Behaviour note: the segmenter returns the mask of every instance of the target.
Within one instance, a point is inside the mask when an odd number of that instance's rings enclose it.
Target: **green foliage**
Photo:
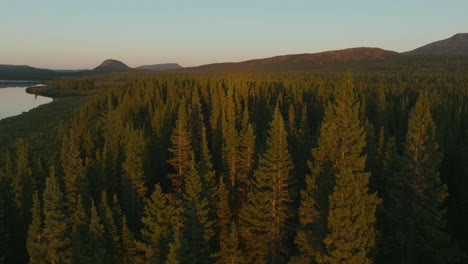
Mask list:
[[[147,198],[143,216],[141,220],[143,226],[141,231],[142,241],[137,243],[138,249],[143,252],[142,263],[162,263],[169,250],[169,245],[164,241],[169,241],[171,237],[171,228],[174,211],[174,202],[170,194],[164,194],[160,186],[156,185],[154,192],[148,200]]]
[[[54,168],[52,168],[50,175],[47,179],[45,189],[43,195],[43,203],[44,225],[42,233],[42,236],[44,240],[44,244],[46,260],[52,263],[61,263],[70,261],[70,228],[67,219],[64,197],[56,177]]]
[[[402,170],[393,181],[390,192],[398,190],[399,197],[393,194],[389,210],[392,214],[395,224],[390,227],[390,232],[395,232],[397,236],[392,246],[399,252],[402,261],[414,263],[448,263],[460,256],[454,250],[450,250],[450,238],[446,230],[445,218],[446,210],[444,205],[448,195],[448,191],[446,185],[442,183],[439,175],[438,168],[442,157],[435,136],[436,128],[430,112],[430,104],[427,91],[423,90],[410,113],[408,123],[408,130],[405,141],[404,153],[402,159]]]
[[[169,150],[173,156],[168,162],[174,169],[175,173],[171,174],[170,176],[173,187],[176,192],[181,192],[183,183],[183,177],[189,169],[191,157],[191,148],[190,133],[188,128],[186,108],[182,101],[179,106],[178,115],[176,122],[176,125],[173,131],[171,138],[172,147]]]
[[[287,135],[284,122],[278,107],[276,107],[272,121],[268,132],[267,149],[266,153],[260,158],[258,169],[255,171],[251,189],[248,195],[248,200],[240,212],[241,234],[246,243],[249,254],[249,262],[269,263],[279,261],[281,261],[283,250],[282,244],[284,236],[285,223],[288,216],[289,188],[288,183],[289,177],[289,173],[292,168],[292,164],[288,150]]]
[[[376,236],[375,221],[376,223],[375,213],[378,200],[375,193],[371,194],[368,189],[370,173],[364,172],[366,156],[362,154],[365,147],[365,134],[358,117],[360,104],[356,103],[351,79],[348,76],[338,88],[334,103],[329,105],[326,111],[318,142],[319,146],[313,153],[317,161],[330,163],[335,181],[332,192],[329,196],[327,225],[328,233],[324,239],[325,251],[318,259],[322,263],[373,263],[371,252],[375,247]]]
[[[190,168],[186,176],[185,183],[185,189],[183,193],[184,209],[184,213],[185,221],[183,230],[184,241],[183,245],[184,259],[193,263],[207,263],[209,259],[210,246],[210,242],[214,235],[213,222],[209,217],[211,214],[209,205],[205,190],[203,188],[200,177],[195,166],[193,154],[190,164]]]
[[[91,91],[66,90],[70,93],[96,94],[85,98],[63,98],[19,116],[0,120],[0,166],[6,171],[0,182],[0,262],[23,263],[27,261],[27,249],[40,239],[44,251],[38,250],[30,257],[48,259],[46,253],[55,250],[67,261],[82,263],[192,263],[237,263],[281,263],[352,262],[399,263],[403,258],[407,263],[464,262],[456,246],[465,250],[467,233],[464,227],[468,218],[466,188],[466,156],[468,113],[468,76],[462,71],[437,72],[431,68],[432,62],[414,57],[413,66],[404,67],[405,71],[390,65],[383,71],[355,71],[352,80],[328,69],[323,72],[258,74],[212,75],[130,72],[97,74],[82,79],[94,80],[98,89]],[[57,167],[58,190],[63,191],[61,202],[46,205],[45,195],[35,203],[34,193],[45,194],[49,166]],[[432,112],[430,123],[427,112],[413,110],[409,124],[407,118],[421,88],[426,89]],[[46,219],[53,219],[66,234],[55,240],[46,240]],[[383,201],[377,212],[374,190]],[[47,247],[58,241],[67,241],[63,247]],[[414,65],[423,65],[427,70],[412,71]],[[422,134],[425,144],[414,143]],[[460,59],[449,62],[459,66]],[[348,62],[346,67],[360,63]],[[97,208],[92,201],[99,201]]]
[[[43,228],[43,222],[42,207],[40,201],[39,196],[36,191],[33,196],[33,207],[31,208],[32,216],[32,221],[30,225],[28,230],[27,247],[29,255],[29,263],[33,264],[40,263],[44,263],[46,258],[45,257],[45,246],[44,241],[42,236]]]

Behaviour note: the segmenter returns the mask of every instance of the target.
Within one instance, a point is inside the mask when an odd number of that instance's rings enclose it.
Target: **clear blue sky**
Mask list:
[[[230,0],[192,0],[81,0],[77,1],[63,0],[0,0],[0,64],[26,64],[37,67],[61,69],[93,68],[103,60],[110,58],[121,60],[131,66],[171,62],[177,62],[184,66],[192,66],[215,62],[238,61],[284,54],[309,53],[353,47],[379,47],[400,52],[410,50],[433,41],[451,37],[454,33],[468,32],[468,0],[395,0],[391,1],[367,0],[285,0],[281,1],[271,0]]]

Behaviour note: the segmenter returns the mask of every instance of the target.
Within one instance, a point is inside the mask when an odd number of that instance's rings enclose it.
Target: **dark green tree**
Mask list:
[[[299,224],[295,240],[299,253],[290,260],[290,264],[300,264],[313,263],[315,262],[320,251],[321,245],[320,236],[318,230],[319,226],[318,223],[318,219],[320,216],[316,200],[317,192],[316,175],[306,175],[306,184],[305,189],[301,190],[301,200],[298,214],[299,216]]]
[[[284,248],[282,244],[285,232],[285,224],[288,217],[289,190],[288,181],[290,176],[289,174],[292,168],[292,164],[288,149],[287,134],[284,122],[278,107],[276,107],[272,121],[268,132],[267,147],[267,151],[260,159],[258,168],[255,172],[252,181],[252,187],[248,195],[248,201],[241,210],[240,215],[241,233],[242,237],[246,244],[246,250],[249,256],[248,262],[253,263],[277,263],[284,262]]]
[[[396,175],[397,179],[393,180],[392,190],[399,191],[401,195],[397,197],[393,196],[392,209],[395,222],[390,231],[399,235],[397,240],[400,259],[406,263],[449,263],[451,259],[447,252],[450,247],[450,238],[445,228],[445,216],[446,212],[445,201],[448,195],[447,186],[441,182],[439,174],[439,167],[442,157],[436,139],[436,128],[430,112],[430,103],[427,91],[423,89],[409,115],[408,130],[406,136],[400,174]]]
[[[188,127],[187,115],[185,107],[182,101],[179,106],[178,115],[174,129],[170,140],[172,145],[169,150],[172,154],[172,158],[167,161],[170,165],[174,168],[175,172],[169,175],[174,189],[175,191],[180,193],[182,190],[183,181],[183,177],[190,168],[191,152],[192,154],[190,131]]]
[[[245,254],[241,251],[239,243],[239,235],[236,226],[234,222],[233,223],[232,221],[228,239],[226,242],[222,251],[223,253],[220,260],[219,259],[218,263],[223,264],[244,264],[248,262],[245,259]]]
[[[205,190],[203,188],[200,177],[194,163],[193,153],[192,156],[189,171],[186,176],[185,183],[185,189],[183,193],[184,209],[184,217],[185,219],[183,233],[185,243],[183,245],[184,258],[193,263],[209,263],[210,242],[214,234],[214,228],[212,220],[209,217],[211,214],[209,205]]]
[[[56,177],[54,168],[52,168],[50,175],[47,179],[45,189],[43,195],[43,204],[44,226],[42,234],[43,234],[45,253],[47,261],[53,263],[65,263],[70,261],[70,228],[67,219],[64,197]]]
[[[372,252],[375,246],[376,235],[375,222],[375,213],[378,199],[375,193],[369,193],[368,187],[370,174],[365,171],[366,156],[362,153],[366,146],[365,132],[359,121],[359,103],[356,102],[351,76],[346,76],[338,88],[334,102],[327,107],[318,140],[318,148],[313,151],[315,162],[314,172],[316,177],[324,177],[320,170],[327,169],[332,171],[332,179],[325,179],[330,182],[334,182],[328,201],[327,228],[328,232],[324,240],[325,251],[319,258],[320,262],[327,263],[372,263]]]
[[[160,186],[156,185],[155,190],[149,199],[147,199],[143,216],[141,220],[143,226],[141,232],[142,241],[137,243],[138,250],[143,252],[142,262],[147,263],[162,263],[168,252],[168,245],[167,241],[169,241],[171,236],[171,222],[174,214],[173,203],[171,195],[163,193]]]
[[[29,263],[34,264],[41,263],[45,263],[46,260],[43,235],[43,222],[42,209],[38,193],[36,191],[33,196],[33,207],[31,208],[32,218],[31,224],[29,225],[27,243],[26,245],[28,250],[29,256]]]

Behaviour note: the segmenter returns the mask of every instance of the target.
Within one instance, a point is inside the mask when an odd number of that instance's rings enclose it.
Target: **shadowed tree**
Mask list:
[[[359,121],[359,104],[355,100],[354,90],[351,77],[347,75],[338,88],[334,102],[329,104],[326,110],[318,141],[318,147],[312,151],[315,161],[312,171],[315,177],[322,177],[325,196],[328,191],[327,187],[332,188],[328,198],[327,204],[321,204],[323,213],[328,207],[327,220],[327,234],[323,241],[325,248],[323,254],[320,248],[316,248],[319,262],[328,263],[372,263],[372,251],[375,246],[376,233],[375,226],[375,213],[378,199],[375,193],[369,193],[368,187],[370,173],[365,172],[366,157],[363,153],[366,144],[365,137],[365,132]],[[324,170],[328,170],[327,174],[323,174]]]
[[[288,184],[289,174],[292,168],[292,162],[288,151],[287,134],[282,116],[277,105],[274,113],[273,120],[270,124],[270,128],[268,132],[267,147],[266,153],[260,158],[258,168],[255,172],[252,181],[252,187],[249,193],[247,202],[241,210],[240,215],[241,234],[246,246],[246,251],[249,255],[248,263],[280,263],[284,262],[283,256],[284,250],[282,243],[283,243],[285,223],[288,216],[289,188]]]
[[[46,259],[52,263],[65,263],[70,261],[70,228],[68,224],[63,195],[56,177],[54,168],[52,168],[50,175],[47,179],[45,189],[43,195],[43,205],[44,223],[43,234],[45,249]]]
[[[180,193],[182,190],[183,181],[183,177],[190,168],[190,162],[192,153],[191,149],[191,145],[190,132],[188,126],[187,115],[184,102],[182,100],[179,105],[178,115],[174,129],[170,140],[172,145],[169,150],[172,154],[172,158],[167,161],[170,165],[174,168],[175,172],[169,175],[174,190]]]

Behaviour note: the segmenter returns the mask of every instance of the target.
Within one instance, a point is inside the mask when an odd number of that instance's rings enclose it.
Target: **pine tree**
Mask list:
[[[221,259],[225,254],[224,249],[228,241],[229,235],[229,224],[232,219],[232,213],[229,204],[228,196],[229,194],[225,186],[223,178],[220,178],[218,188],[216,192],[216,211],[217,221],[215,222],[217,225],[218,237]]]
[[[102,263],[105,261],[106,251],[106,241],[104,236],[105,234],[104,226],[101,223],[94,201],[92,201],[91,208],[91,215],[89,223],[89,240],[87,243],[88,252],[88,257],[89,263]]]
[[[141,216],[141,212],[143,208],[143,200],[147,191],[146,182],[144,174],[143,164],[145,159],[147,141],[144,136],[142,130],[135,130],[128,127],[125,136],[125,160],[122,166],[123,173],[122,180],[122,200],[123,204],[122,206],[128,218],[129,223],[132,228],[135,228]]]
[[[174,189],[175,191],[180,193],[182,190],[183,177],[190,168],[191,152],[191,143],[190,134],[187,121],[187,115],[184,104],[182,101],[179,106],[178,116],[176,122],[171,138],[171,142],[172,146],[169,150],[172,154],[173,157],[167,161],[174,169],[175,173],[169,175]]]
[[[70,249],[69,251],[70,244],[69,229],[65,207],[63,194],[60,188],[56,177],[54,168],[52,168],[50,175],[46,180],[46,184],[43,196],[43,205],[44,223],[43,234],[45,249],[46,259],[52,263],[67,263],[70,259]]]
[[[319,252],[321,242],[318,230],[319,226],[317,224],[320,216],[316,200],[317,192],[316,175],[306,175],[306,188],[300,191],[301,197],[301,201],[299,209],[299,225],[295,240],[298,250],[298,254],[291,259],[290,264],[299,264],[314,263]]]
[[[197,166],[203,185],[206,191],[209,198],[209,202],[214,205],[216,198],[216,188],[217,190],[216,181],[216,177],[215,172],[213,169],[213,165],[211,161],[211,155],[209,150],[208,145],[206,134],[206,129],[204,125],[202,125],[201,143],[200,150],[201,154],[200,155],[200,160]]]
[[[186,177],[185,188],[183,195],[184,205],[184,211],[185,222],[183,232],[185,243],[183,247],[185,257],[193,263],[208,263],[210,250],[209,247],[210,242],[214,234],[213,223],[209,217],[211,213],[208,201],[205,195],[205,192],[202,186],[200,177],[196,169],[192,153],[192,158],[190,164],[190,169]]]
[[[108,262],[116,263],[121,262],[122,249],[121,248],[121,234],[119,228],[118,222],[115,217],[110,206],[109,206],[106,192],[104,191],[101,196],[100,213],[100,217],[102,220],[105,232],[104,232],[106,244],[106,251],[108,254],[106,258]],[[121,217],[120,215],[117,217]]]
[[[223,250],[223,254],[221,257],[220,261],[217,263],[224,264],[243,264],[247,263],[245,259],[244,253],[240,250],[239,245],[239,237],[238,232],[236,226],[234,222],[231,223],[231,228],[229,233],[229,237],[225,246]]]
[[[318,140],[318,148],[313,151],[315,161],[313,172],[316,177],[330,177],[331,171],[333,179],[320,179],[329,182],[334,182],[328,201],[328,214],[327,221],[328,233],[324,239],[325,249],[319,260],[325,263],[372,263],[372,251],[375,246],[376,233],[375,226],[375,212],[378,201],[375,193],[370,194],[368,188],[370,173],[364,172],[366,156],[362,154],[365,147],[365,132],[359,121],[359,104],[355,102],[355,97],[351,79],[348,75],[338,89],[334,103],[329,105],[325,112],[324,120],[321,127],[320,136]]]
[[[15,145],[16,149],[16,161],[14,167],[10,160],[7,164],[7,173],[10,173],[13,192],[15,198],[15,202],[18,209],[20,213],[22,218],[26,217],[28,214],[27,210],[31,207],[31,201],[32,189],[36,186],[35,182],[32,177],[32,170],[30,165],[29,156],[29,148],[21,138]],[[17,219],[22,221],[24,219]]]
[[[229,114],[223,111],[222,116],[223,144],[222,148],[223,162],[225,169],[225,173],[227,177],[227,187],[229,191],[230,203],[232,208],[236,211],[238,206],[239,201],[238,192],[238,187],[239,179],[238,179],[240,155],[239,151],[240,141],[239,133],[236,127],[235,119],[233,119],[233,113]],[[232,112],[233,110],[229,111]]]
[[[61,164],[64,175],[63,176],[63,180],[65,188],[65,196],[67,207],[69,212],[72,217],[81,205],[78,204],[78,197],[81,193],[82,196],[87,190],[87,181],[85,171],[85,167],[83,164],[79,147],[77,140],[72,136],[74,136],[72,132],[71,135],[65,137],[62,143],[61,158]]]
[[[250,253],[249,262],[264,263],[272,263],[283,262],[282,257],[283,250],[282,243],[284,237],[285,225],[288,215],[289,189],[288,182],[292,165],[291,159],[288,151],[287,136],[284,122],[278,107],[276,107],[272,121],[268,132],[267,147],[266,153],[261,157],[258,168],[255,172],[252,182],[252,187],[248,195],[248,201],[241,210],[240,214],[241,228],[241,234],[247,246],[246,251]]]
[[[126,216],[122,215],[122,226],[121,230],[122,252],[122,264],[127,264],[134,263],[136,256],[136,248],[134,235],[128,227]]]
[[[87,252],[88,250],[86,246],[89,241],[88,236],[88,217],[83,206],[83,202],[81,197],[82,196],[78,195],[77,205],[76,210],[73,215],[73,219],[71,231],[72,232],[71,241],[71,263],[85,263],[87,260]]]
[[[138,249],[144,253],[142,262],[161,263],[168,251],[167,244],[163,242],[170,240],[170,229],[173,211],[173,207],[170,195],[163,193],[160,186],[156,185],[155,190],[149,199],[147,199],[144,211],[144,214],[141,220],[143,226],[141,231],[142,241],[138,243]]]
[[[240,146],[239,167],[237,189],[239,200],[237,207],[240,208],[247,198],[247,194],[249,190],[251,185],[250,180],[254,167],[255,163],[255,141],[256,139],[254,129],[251,123],[249,122],[246,127],[240,133]]]
[[[29,256],[29,263],[34,264],[40,263],[44,263],[46,259],[45,254],[44,242],[42,232],[43,226],[43,222],[42,209],[38,193],[36,191],[33,196],[33,206],[31,209],[32,217],[32,221],[30,225],[29,224],[27,243],[26,245],[28,250]]]
[[[393,228],[396,233],[400,234],[398,242],[400,250],[399,254],[403,262],[414,263],[449,263],[449,257],[443,252],[449,248],[450,239],[445,230],[445,217],[446,209],[443,204],[448,195],[447,187],[441,181],[438,169],[442,157],[435,138],[436,128],[430,112],[430,103],[427,93],[424,89],[420,94],[415,105],[409,114],[408,127],[402,160],[403,171],[394,182],[397,182],[395,188],[401,188],[405,191],[401,197],[395,197],[397,206],[390,208],[399,211],[407,212],[398,218]]]
[[[180,228],[176,225],[174,229],[173,236],[173,241],[170,243],[169,248],[169,252],[166,261],[163,263],[168,264],[177,264],[181,263],[179,253],[181,249],[180,232]]]

